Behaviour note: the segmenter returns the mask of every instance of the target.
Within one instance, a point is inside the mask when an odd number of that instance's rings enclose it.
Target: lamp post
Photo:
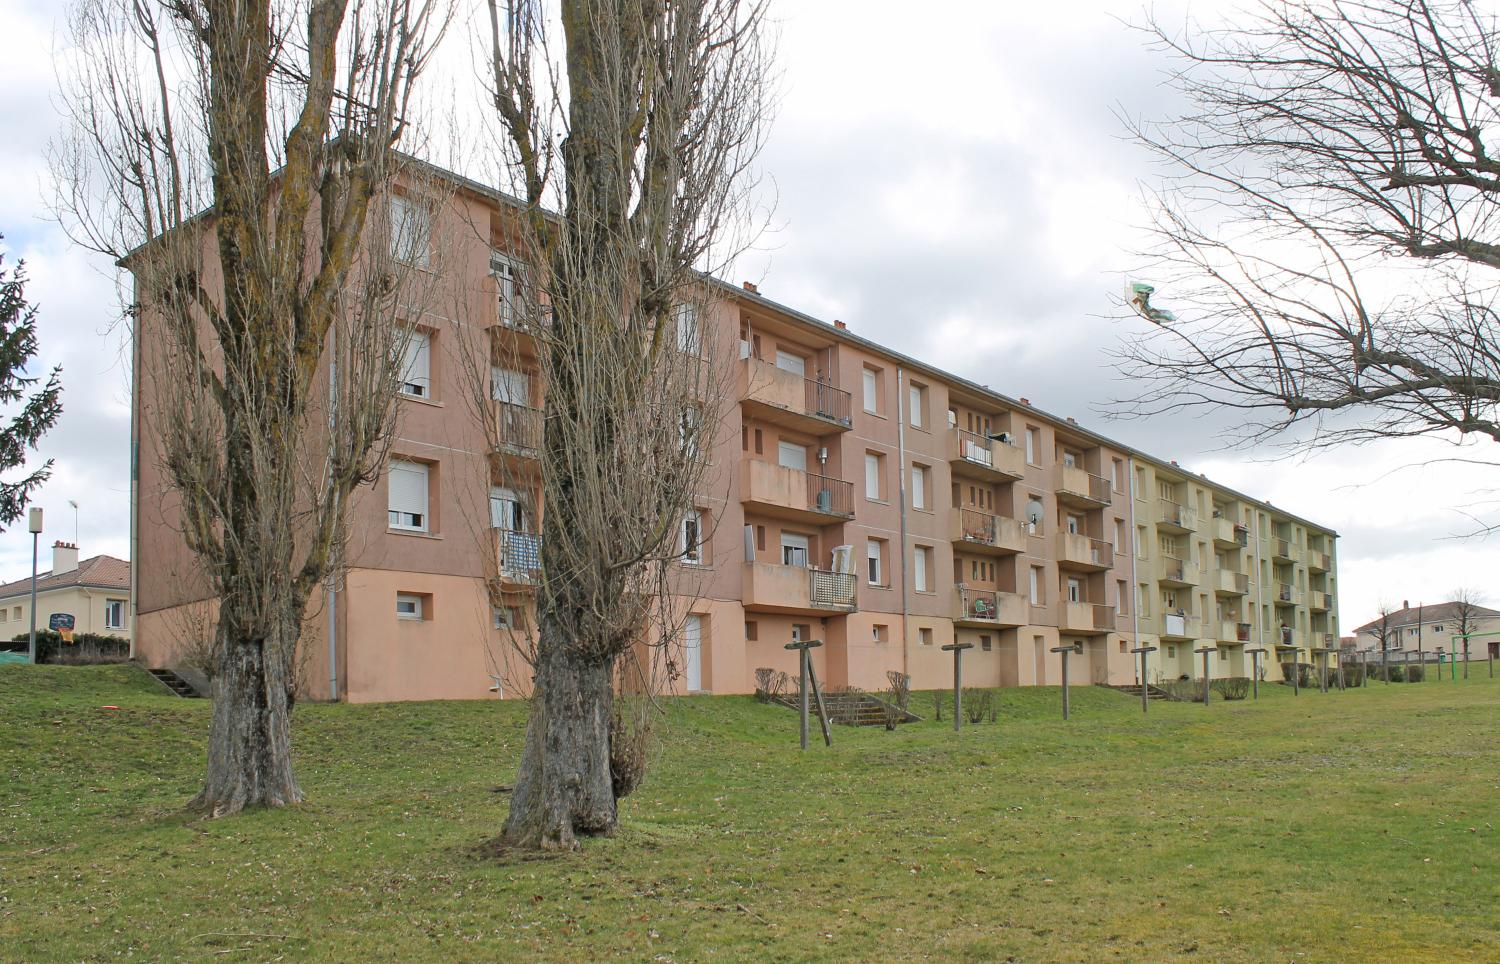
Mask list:
[[[31,507],[28,514],[28,528],[33,537],[33,558],[30,593],[30,623],[28,653],[29,662],[33,664],[37,663],[36,634],[37,577],[38,550],[39,536],[43,529],[43,511],[41,507]]]
[[[1148,654],[1157,650],[1156,646],[1142,646],[1134,648],[1130,651],[1140,655],[1140,679],[1141,697],[1143,714],[1148,712],[1149,695],[1147,677],[1147,662]]]
[[[73,541],[76,548],[79,541],[79,503],[75,500],[69,500],[69,505],[74,509],[75,517],[75,537]]]

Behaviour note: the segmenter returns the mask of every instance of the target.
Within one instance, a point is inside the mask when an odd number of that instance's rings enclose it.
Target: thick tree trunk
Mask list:
[[[297,633],[281,628],[259,633],[241,623],[228,603],[221,611],[218,632],[218,667],[212,686],[214,706],[209,739],[205,786],[191,805],[216,817],[237,812],[248,807],[275,807],[301,802],[302,794],[294,776],[291,754],[291,651],[296,645]]]
[[[506,846],[536,850],[570,850],[577,847],[577,837],[610,834],[618,823],[610,766],[610,726],[612,707],[612,666],[582,656],[543,622],[538,646],[535,684],[524,748],[508,816],[499,841]]]

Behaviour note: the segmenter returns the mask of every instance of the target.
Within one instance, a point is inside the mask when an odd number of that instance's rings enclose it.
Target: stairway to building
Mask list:
[[[148,668],[147,672],[178,696],[186,698],[202,698],[202,694],[197,691],[190,683],[169,669],[161,668]]]
[[[1135,699],[1139,699],[1141,695],[1141,687],[1137,684],[1098,684],[1105,687],[1130,696]],[[1167,694],[1156,686],[1147,683],[1147,700],[1167,700]]]
[[[895,711],[897,723],[918,722],[920,717],[907,711],[902,710],[870,693],[859,691],[839,691],[823,693],[823,706],[832,723],[854,726],[886,726],[887,711]],[[800,709],[800,697],[796,691],[771,696],[770,702],[794,710]],[[817,702],[809,691],[809,712],[815,716],[817,712]]]

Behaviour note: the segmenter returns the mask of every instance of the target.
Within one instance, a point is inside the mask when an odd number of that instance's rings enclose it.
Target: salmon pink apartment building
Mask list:
[[[750,693],[758,667],[796,670],[790,640],[818,639],[812,658],[825,685],[881,688],[889,671],[906,672],[918,689],[951,685],[952,658],[941,646],[966,641],[965,680],[973,685],[1020,686],[1061,682],[1060,646],[1072,646],[1071,678],[1119,685],[1139,678],[1136,646],[1149,645],[1148,681],[1202,676],[1204,647],[1213,677],[1250,675],[1249,650],[1288,647],[1266,662],[1269,679],[1280,679],[1279,663],[1338,643],[1335,532],[998,392],[776,303],[750,286],[710,281],[705,305],[679,315],[679,348],[712,351],[727,397],[697,510],[682,520],[680,566],[687,622],[671,655],[668,685],[677,692]],[[299,679],[303,698],[360,701],[504,697],[525,692],[530,680],[517,648],[533,617],[532,592],[540,573],[540,512],[528,470],[541,440],[543,392],[515,287],[525,268],[507,240],[511,202],[497,191],[445,173],[441,198],[430,203],[394,190],[388,201],[404,219],[423,218],[418,259],[432,270],[438,295],[412,311],[397,430],[385,474],[351,504],[352,532],[338,574],[307,614]],[[135,351],[133,542],[136,655],[152,667],[177,664],[211,621],[213,608],[182,539],[152,428],[155,399],[138,361],[152,349],[143,342]],[[488,385],[484,405],[472,404],[474,384]]]

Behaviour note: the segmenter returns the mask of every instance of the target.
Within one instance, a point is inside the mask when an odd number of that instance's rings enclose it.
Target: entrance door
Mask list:
[[[685,685],[688,692],[697,692],[703,690],[702,677],[702,654],[701,650],[702,634],[702,616],[691,614],[686,617],[683,633]]]

